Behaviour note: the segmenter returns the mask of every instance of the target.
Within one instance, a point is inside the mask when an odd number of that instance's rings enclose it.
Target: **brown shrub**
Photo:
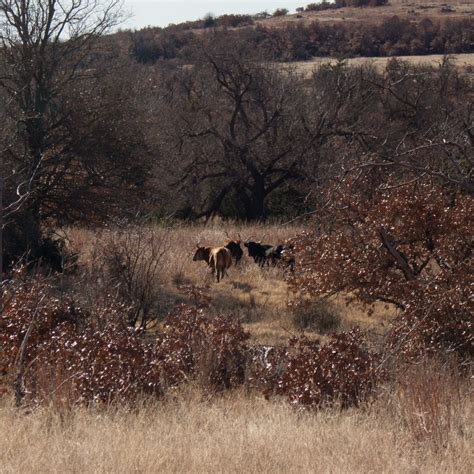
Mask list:
[[[385,377],[385,373],[380,364],[380,356],[366,348],[361,334],[357,329],[334,335],[326,345],[322,346],[319,341],[312,341],[304,336],[290,340],[290,345],[287,364],[282,376],[277,381],[276,385],[265,390],[267,396],[274,394],[285,396],[293,405],[318,406],[328,403],[340,403],[342,407],[356,405],[372,396],[378,383]]]
[[[136,225],[117,229],[106,233],[99,245],[99,253],[109,288],[114,288],[117,296],[127,306],[126,317],[127,324],[134,328],[138,324],[143,330],[152,322],[156,320],[158,311],[156,306],[159,301],[159,289],[160,279],[163,273],[162,268],[164,258],[168,245],[168,237],[166,232],[155,231],[145,226]]]
[[[466,275],[465,284],[452,286],[446,289],[441,297],[438,289],[434,289],[432,295],[434,302],[425,306],[411,308],[401,315],[395,320],[387,338],[389,350],[394,351],[405,359],[415,361],[426,355],[441,357],[455,356],[461,368],[468,368],[474,358],[474,334],[472,304],[469,294],[469,279]],[[422,298],[429,301],[426,291]]]
[[[69,407],[77,403],[95,401],[106,402],[118,400],[129,402],[144,394],[160,395],[167,389],[191,378],[198,379],[203,386],[214,391],[231,388],[243,382],[244,376],[247,333],[242,330],[239,322],[220,317],[211,320],[204,317],[202,308],[181,306],[167,319],[162,333],[151,343],[148,336],[123,324],[124,307],[112,299],[101,304],[97,320],[84,313],[72,300],[55,298],[52,286],[45,279],[31,278],[21,271],[17,271],[4,298],[4,309],[0,321],[0,367],[7,384],[17,384],[18,404],[24,399],[33,402],[54,402],[59,405]]]
[[[298,272],[287,276],[294,292],[321,297],[343,292],[364,303],[380,301],[395,304],[402,312],[395,323],[389,337],[389,349],[413,359],[427,352],[431,354],[456,353],[461,362],[472,360],[473,352],[472,316],[474,307],[472,292],[474,273],[472,269],[472,234],[474,210],[474,201],[471,195],[444,188],[432,182],[417,182],[415,186],[375,189],[359,179],[356,186],[351,186],[350,180],[335,191],[331,208],[326,215],[318,217],[326,226],[324,231],[306,233],[294,241]]]
[[[244,382],[247,347],[246,342],[250,336],[242,328],[240,322],[221,316],[211,319],[206,318],[202,308],[192,307],[181,305],[166,320],[163,333],[159,338],[159,344],[162,352],[167,353],[168,372],[177,374],[184,373],[196,379],[203,388],[213,391],[232,388]]]
[[[56,298],[52,287],[47,280],[29,277],[18,269],[4,297],[4,309],[0,322],[0,342],[3,348],[1,361],[8,378],[12,384],[16,378],[17,401],[26,396],[31,401],[50,401],[60,393],[69,395],[67,400],[61,400],[62,404],[72,405],[81,401],[104,401],[133,398],[143,392],[159,392],[162,366],[155,347],[139,338],[134,331],[121,324],[118,314],[123,308],[112,301],[102,306],[101,323],[100,328],[69,298]]]

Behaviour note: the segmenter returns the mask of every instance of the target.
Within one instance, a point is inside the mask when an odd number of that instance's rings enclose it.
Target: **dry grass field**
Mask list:
[[[168,392],[162,399],[148,399],[132,406],[117,405],[77,406],[70,408],[55,404],[17,409],[9,396],[0,398],[0,473],[66,473],[236,472],[407,473],[430,472],[468,473],[474,470],[473,435],[474,407],[471,384],[444,366],[429,362],[408,371],[399,371],[398,379],[384,385],[377,400],[366,406],[343,410],[337,407],[328,407],[317,410],[298,410],[281,399],[266,400],[249,385],[216,396],[193,382]],[[281,242],[301,231],[302,226],[236,225],[217,222],[207,226],[187,226],[139,228],[132,238],[157,243],[164,251],[154,290],[157,301],[155,308],[160,319],[177,303],[188,301],[190,297],[183,289],[190,285],[200,285],[211,298],[211,312],[231,314],[243,321],[255,342],[285,344],[290,334],[298,331],[286,302],[293,297],[288,291],[281,268],[259,268],[246,255],[240,267],[232,267],[222,283],[214,283],[204,263],[191,261],[196,243],[215,245],[223,243],[228,236],[260,239],[272,243]],[[59,282],[59,289],[81,295],[85,300],[94,290],[101,291],[104,251],[122,242],[119,230],[94,232],[75,228],[68,231],[71,246],[80,252],[80,272]],[[345,329],[355,324],[382,334],[394,312],[383,305],[375,307],[372,316],[366,307],[345,304],[345,299],[341,297],[331,302],[341,316],[339,329]],[[142,254],[146,256],[152,251],[145,246]],[[315,331],[312,336],[326,336]]]
[[[23,353],[40,304],[39,299],[18,355],[12,356],[14,372],[1,371],[0,398],[0,474],[35,473],[243,473],[474,473],[474,380],[472,367],[462,370],[447,355],[444,361],[425,358],[410,365],[398,357],[399,346],[385,351],[376,364],[384,375],[366,398],[357,398],[355,405],[344,405],[343,397],[323,398],[319,405],[292,405],[286,395],[270,395],[259,387],[245,365],[240,383],[213,390],[195,374],[185,373],[176,383],[167,385],[162,371],[159,375],[162,391],[152,391],[148,372],[137,394],[141,397],[145,386],[154,398],[111,398],[111,390],[102,398],[81,398],[67,392],[72,377],[94,380],[98,373],[91,362],[99,359],[94,351],[89,359],[71,343],[71,352],[86,361],[92,372],[74,370],[73,376],[60,378],[63,352],[51,351],[47,360],[33,354],[25,371],[40,365],[39,376],[19,394]],[[287,346],[289,338],[302,332],[325,343],[331,333],[359,327],[366,333],[370,348],[379,348],[398,310],[383,303],[366,306],[351,301],[350,295],[337,295],[324,301],[324,311],[316,316],[314,306],[304,314],[290,304],[302,297],[289,289],[283,267],[257,266],[244,249],[243,262],[230,268],[224,281],[217,283],[204,261],[193,262],[196,245],[221,246],[229,239],[256,240],[277,246],[308,228],[299,224],[237,224],[216,220],[206,224],[181,224],[111,227],[95,230],[74,227],[63,230],[69,251],[78,257],[70,259],[71,271],[46,278],[54,296],[65,294],[89,316],[105,301],[127,303],[125,277],[146,289],[147,309],[152,323],[143,333],[127,327],[124,332],[140,343],[156,340],[167,315],[180,303],[194,304],[207,297],[206,316],[225,315],[241,321],[253,344]],[[390,6],[379,8],[345,8],[265,20],[265,25],[280,27],[292,22],[379,22],[394,15],[418,21],[422,18],[468,18],[474,16],[474,0],[391,0]],[[156,361],[142,358],[119,342],[113,356],[114,367],[130,368],[123,360],[141,361],[146,370]],[[303,75],[310,75],[315,67],[335,61],[331,58],[321,58],[289,65]],[[474,54],[453,55],[454,64],[472,75],[474,71]],[[381,71],[390,58],[349,58],[349,65],[372,63]],[[415,64],[439,64],[442,56],[416,56],[400,58]],[[34,383],[46,384],[48,397],[38,398],[24,396],[34,393]],[[71,342],[58,331],[44,339]],[[453,7],[452,13],[440,13],[444,3]],[[338,373],[333,359],[329,358],[329,372]],[[203,345],[210,354],[213,349],[208,338]],[[363,358],[350,352],[350,362]],[[166,356],[180,352],[164,348]],[[109,380],[113,368],[100,381]],[[120,374],[124,386],[132,384]],[[353,388],[351,376],[343,380]],[[302,377],[305,390],[309,378]],[[109,341],[117,342],[116,332]],[[131,358],[122,360],[125,351]]]
[[[363,57],[353,58],[349,58],[345,60],[348,65],[352,66],[373,65],[377,71],[382,72],[385,70],[388,61],[395,58],[396,59],[404,61],[413,66],[426,65],[435,67],[442,64],[443,59],[443,55],[425,55],[423,56]],[[335,64],[338,59],[322,57],[320,58],[315,58],[309,61],[304,61],[292,62],[290,67],[295,69],[296,71],[304,76],[308,76],[319,66],[327,64]],[[449,56],[452,62],[459,70],[470,74],[474,74],[474,54],[469,54],[454,54]],[[288,67],[288,65],[284,65],[283,67]]]
[[[7,399],[0,401],[0,424],[2,428],[0,439],[0,473],[143,473],[164,472],[197,473],[212,472],[247,473],[344,473],[415,473],[422,472],[471,473],[474,468],[472,428],[473,402],[467,396],[453,404],[450,414],[450,425],[443,428],[441,443],[431,439],[417,441],[411,423],[412,419],[406,416],[407,401],[396,393],[365,409],[347,410],[323,409],[317,412],[298,412],[286,404],[268,401],[244,392],[234,392],[210,401],[191,386],[161,402],[146,402],[140,407],[79,408],[63,414],[50,407],[43,407],[29,413],[19,413]]]

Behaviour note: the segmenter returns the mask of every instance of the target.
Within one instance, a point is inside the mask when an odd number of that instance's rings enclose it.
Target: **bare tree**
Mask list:
[[[52,153],[56,143],[51,143],[51,132],[62,124],[66,117],[62,115],[57,103],[66,87],[71,83],[82,79],[91,72],[87,69],[87,59],[97,42],[97,38],[109,30],[120,21],[120,0],[0,0],[0,87],[4,95],[9,98],[7,112],[17,129],[22,139],[22,145],[19,150],[8,149],[10,154],[17,154],[23,169],[14,172],[32,178],[36,171],[43,166],[47,153]],[[24,199],[29,194],[30,186],[25,191],[19,190],[19,198]]]
[[[169,237],[166,231],[151,228],[143,224],[136,226],[127,226],[105,233],[103,241],[99,243],[100,253],[104,263],[101,274],[116,292],[116,296],[125,306],[126,324],[135,328],[145,329],[157,321],[160,301],[159,293],[162,280],[164,258],[167,250]]]
[[[173,165],[166,168],[177,171],[177,178],[174,184],[186,194],[202,191],[203,199],[195,199],[194,205],[199,216],[209,217],[220,210],[225,199],[230,197],[241,206],[243,216],[248,219],[261,219],[267,216],[266,202],[272,193],[302,179],[304,164],[322,134],[310,133],[309,124],[305,121],[306,109],[305,96],[298,76],[290,71],[283,73],[270,66],[261,63],[261,58],[249,53],[248,46],[229,46],[224,37],[214,40],[218,45],[203,45],[203,54],[196,67],[171,78],[168,89],[164,91],[160,111],[169,123],[163,125],[163,129],[168,129],[168,136],[163,140],[168,155],[172,157]],[[169,110],[170,114],[163,114],[163,110]]]
[[[446,56],[439,68],[425,67],[414,67],[402,61],[391,60],[384,74],[371,77],[366,75],[361,79],[371,91],[373,100],[370,106],[372,113],[365,116],[366,124],[372,138],[360,147],[357,159],[346,167],[345,172],[351,172],[378,168],[384,172],[395,173],[409,180],[429,176],[453,188],[461,189],[472,195],[474,191],[474,134],[473,130],[474,106],[474,92],[471,79],[457,70]],[[376,101],[380,104],[381,110],[373,112]]]
[[[14,132],[7,139],[12,142],[0,147],[3,162],[4,206],[16,213],[17,234],[25,241],[25,249],[36,242],[41,234],[41,225],[47,221],[61,222],[87,218],[110,205],[115,197],[116,191],[123,183],[127,183],[127,193],[133,194],[133,186],[143,182],[143,174],[137,158],[143,150],[135,128],[126,123],[133,112],[130,108],[130,88],[125,86],[122,73],[113,83],[106,72],[111,66],[106,61],[110,55],[100,38],[121,21],[121,0],[0,0],[0,93],[5,104],[6,122]],[[18,217],[20,207],[23,221]]]

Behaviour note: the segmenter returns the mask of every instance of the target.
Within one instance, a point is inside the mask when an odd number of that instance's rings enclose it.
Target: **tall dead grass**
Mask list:
[[[158,235],[166,234],[169,245],[163,262],[161,266],[162,274],[171,281],[178,275],[182,273],[186,279],[202,282],[203,276],[210,273],[202,262],[193,262],[192,259],[197,243],[207,246],[215,246],[222,245],[230,238],[237,239],[241,238],[258,240],[262,239],[267,243],[278,244],[302,231],[303,227],[260,224],[249,225],[220,222],[206,225],[178,224],[166,228],[158,226],[148,226],[148,232]],[[105,230],[95,231],[79,228],[70,228],[67,232],[71,245],[79,252],[81,264],[90,266],[98,257],[96,252],[98,243],[103,241],[110,233],[118,232],[113,230]],[[249,273],[253,275],[261,273],[253,270],[261,270],[245,257],[242,267],[231,267],[234,273]],[[208,278],[210,284],[213,278]]]
[[[28,413],[19,413],[7,399],[0,403],[0,423],[3,435],[0,439],[0,473],[40,472],[240,472],[349,472],[353,473],[406,472],[444,472],[471,473],[474,468],[472,449],[472,400],[466,398],[459,415],[465,430],[450,429],[448,445],[440,449],[431,449],[414,441],[410,429],[384,401],[364,410],[321,410],[317,412],[297,412],[286,404],[272,403],[243,392],[233,392],[209,402],[195,387],[190,386],[162,402],[146,401],[139,407],[78,408],[71,412],[62,414],[47,406]]]
[[[400,372],[396,386],[394,399],[399,417],[406,429],[415,442],[428,444],[437,449],[447,449],[453,431],[463,432],[463,414],[465,407],[463,406],[467,399],[465,389],[465,381],[459,374],[459,370],[455,363],[426,358],[415,364],[399,368]]]
[[[297,411],[284,402],[265,400],[249,386],[213,396],[199,388],[199,380],[166,395],[163,399],[145,400],[133,406],[102,406],[62,407],[61,400],[68,397],[66,384],[54,393],[49,406],[44,404],[29,411],[16,409],[12,400],[7,397],[0,398],[0,473],[35,472],[238,472],[443,472],[469,473],[474,470],[474,458],[472,450],[474,405],[471,386],[448,366],[432,361],[425,361],[404,372],[386,387],[386,391],[373,405],[352,409],[323,408],[316,411]],[[231,269],[229,278],[218,284],[211,280],[206,266],[191,260],[195,244],[217,245],[223,243],[228,235],[259,239],[274,243],[283,241],[299,232],[297,227],[219,225],[211,226],[187,226],[170,228],[150,227],[146,231],[158,237],[165,231],[168,244],[160,259],[157,294],[163,312],[190,296],[182,289],[188,285],[205,286],[212,299],[211,311],[223,311],[242,319],[255,339],[263,343],[286,343],[292,326],[292,316],[286,306],[287,290],[280,269],[262,269],[246,258],[242,265]],[[98,250],[110,231],[93,232],[72,228],[68,235],[80,254],[80,268],[88,269],[79,292],[95,291],[99,294],[101,280],[105,278]],[[352,320],[368,322],[369,318],[357,307],[357,319],[343,301],[337,301],[344,327]],[[51,373],[45,368],[44,376],[54,387],[61,374]],[[73,275],[70,284],[76,286],[82,275]],[[374,327],[377,323],[377,315],[372,315]]]

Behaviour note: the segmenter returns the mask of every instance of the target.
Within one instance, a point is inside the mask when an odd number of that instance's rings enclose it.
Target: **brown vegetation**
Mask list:
[[[226,37],[233,42],[244,42],[261,52],[265,60],[287,62],[311,59],[315,57],[356,57],[468,53],[472,53],[473,21],[471,17],[452,19],[437,19],[425,17],[412,21],[405,17],[391,16],[385,18],[380,22],[328,22],[316,21],[305,23],[285,23],[277,28],[263,24],[255,26],[229,30],[223,29],[202,32],[198,34],[173,28],[162,30],[143,30],[133,34],[131,52],[133,58],[142,63],[153,63],[171,60],[180,63],[196,63],[196,52],[202,47],[201,43],[216,37]]]
[[[77,24],[51,3],[26,11],[25,2],[0,2],[0,13],[21,36],[2,26],[0,95],[4,125],[0,131],[1,185],[1,230],[6,227],[7,259],[1,283],[0,348],[0,421],[7,420],[13,435],[2,439],[3,468],[17,470],[23,417],[29,420],[30,438],[44,429],[52,446],[74,440],[73,450],[38,460],[31,442],[19,468],[89,470],[118,468],[112,461],[95,460],[84,422],[100,431],[102,452],[111,453],[126,435],[136,437],[140,460],[129,450],[121,466],[183,470],[327,470],[376,471],[441,468],[459,471],[472,466],[467,446],[472,437],[473,285],[473,94],[471,73],[456,69],[446,57],[438,67],[421,67],[391,59],[382,71],[368,65],[352,68],[342,61],[323,65],[307,77],[264,61],[323,51],[359,51],[379,37],[377,55],[404,51],[471,47],[471,20],[456,24],[428,20],[414,23],[393,17],[368,25],[340,24],[222,29],[199,35],[179,27],[134,36],[160,45],[159,62],[141,65],[96,38],[113,19],[114,0],[94,31],[85,17]],[[69,40],[59,41],[57,25],[78,27]],[[204,436],[208,450],[181,448],[183,438],[199,446]],[[217,274],[217,283],[205,265],[193,264],[203,258]],[[231,261],[231,252],[239,263],[220,281]],[[272,21],[284,21],[287,12],[280,11]],[[143,449],[153,449],[153,467]],[[123,74],[115,80],[107,73],[120,70]],[[78,0],[70,8],[91,5]],[[208,28],[219,19],[205,18]],[[230,15],[218,21],[240,21]],[[263,40],[264,56],[256,51]]]
[[[65,69],[47,59],[51,51],[32,41],[27,53],[36,58],[28,76],[19,76],[14,72],[28,63],[17,45],[4,58],[5,79],[3,87],[5,126],[1,131],[2,157],[9,172],[4,185],[8,231],[5,238],[4,269],[23,256],[28,261],[46,260],[57,271],[63,263],[58,258],[63,244],[51,233],[59,226],[73,223],[98,224],[103,220],[144,215],[162,218],[194,219],[216,215],[247,220],[274,218],[289,219],[312,210],[328,180],[341,171],[342,159],[332,163],[334,156],[352,159],[357,154],[397,155],[402,141],[413,150],[413,157],[421,155],[419,145],[428,139],[432,152],[439,148],[447,161],[455,160],[446,179],[463,180],[469,173],[469,149],[465,140],[470,117],[469,100],[458,102],[460,96],[472,97],[468,70],[460,74],[448,60],[439,67],[414,67],[400,61],[388,61],[383,71],[365,65],[351,70],[341,63],[322,66],[307,79],[291,68],[277,69],[265,60],[311,56],[325,49],[326,54],[362,46],[357,32],[342,27],[311,25],[300,28],[270,30],[216,30],[194,38],[189,31],[173,30],[136,32],[136,37],[165,43],[165,60],[150,65],[146,58],[135,58],[148,64],[141,66],[123,51],[113,54],[115,40],[120,43],[127,33],[97,41],[95,36],[86,35],[87,42],[70,45],[72,58],[58,47],[57,54]],[[370,54],[395,54],[420,42],[423,51],[448,51],[454,44],[471,44],[471,27],[427,21],[412,24],[401,17],[369,28],[362,36],[385,50]],[[24,104],[15,91],[22,90],[29,81],[35,85]],[[31,112],[34,116],[29,127],[23,127],[22,116]],[[184,61],[168,61],[177,50]],[[49,23],[43,21],[41,29],[46,35]],[[50,65],[49,71],[42,70],[43,61]],[[372,41],[380,32],[383,41]],[[341,84],[344,90],[339,92],[334,84]],[[449,121],[444,122],[445,105]],[[402,130],[411,130],[405,139]],[[461,176],[455,176],[460,165]],[[445,173],[437,166],[436,173]]]
[[[120,325],[127,308],[119,305],[97,306],[88,316],[64,296],[59,299],[50,298],[57,291],[48,284],[16,277],[19,287],[9,287],[6,312],[2,317],[2,346],[14,350],[4,353],[14,365],[6,364],[3,356],[4,383],[16,374],[16,356],[37,306],[41,309],[26,347],[22,400],[51,403],[51,408],[34,408],[29,417],[39,421],[36,430],[42,430],[43,416],[63,418],[57,437],[66,426],[75,431],[76,423],[89,423],[90,409],[76,407],[86,400],[126,400],[138,410],[100,408],[105,437],[111,422],[125,432],[152,409],[157,414],[150,419],[176,429],[176,436],[187,436],[191,442],[200,430],[201,421],[195,417],[195,411],[209,410],[209,416],[222,408],[227,416],[218,415],[209,434],[213,457],[230,456],[226,446],[229,419],[233,424],[259,420],[258,439],[263,443],[262,432],[278,430],[285,439],[290,436],[295,414],[287,411],[274,397],[282,397],[294,403],[325,405],[334,402],[347,406],[376,395],[379,400],[367,411],[341,413],[325,407],[318,415],[300,415],[299,427],[313,433],[318,425],[319,442],[332,440],[332,454],[347,466],[352,464],[342,456],[344,449],[334,440],[353,436],[358,425],[363,439],[373,443],[364,430],[397,437],[399,445],[384,446],[376,464],[384,467],[399,459],[396,449],[405,449],[405,457],[409,453],[412,465],[429,466],[435,456],[442,465],[458,466],[460,449],[466,445],[472,425],[469,421],[471,406],[464,379],[453,365],[424,361],[427,367],[434,367],[433,372],[411,370],[401,377],[389,370],[391,382],[381,384],[393,362],[380,371],[381,354],[367,348],[357,332],[322,338],[323,342],[314,341],[315,333],[308,333],[311,339],[299,338],[288,347],[266,349],[262,344],[269,335],[261,331],[263,321],[268,331],[274,323],[284,324],[282,341],[288,339],[286,330],[295,331],[283,295],[278,296],[276,284],[284,286],[282,270],[261,268],[244,256],[241,266],[227,283],[214,284],[212,294],[199,285],[202,273],[192,265],[192,244],[197,238],[213,242],[225,239],[226,234],[254,235],[258,237],[274,232],[274,238],[282,239],[302,231],[296,228],[227,226],[225,230],[219,226],[171,230],[169,250],[163,254],[160,280],[165,288],[173,289],[199,310],[184,306],[173,312],[156,334],[136,332]],[[242,310],[247,284],[256,295],[268,288],[271,311],[245,325],[254,337],[243,331],[238,321],[244,314],[230,314],[235,310]],[[72,230],[71,241],[83,245],[78,267],[97,263],[83,259],[102,257],[92,252],[98,243],[84,231]],[[223,398],[211,397],[212,403],[199,401],[199,393],[207,401],[212,394],[243,385],[244,391],[232,391]],[[78,458],[63,461],[67,463],[83,463],[81,449],[87,445],[86,439],[77,438]],[[438,376],[439,392],[434,392],[436,384],[431,380],[429,393],[422,390],[429,372]],[[209,459],[200,461],[187,451],[193,466],[214,466]],[[372,326],[383,332],[381,312],[372,315]],[[341,306],[343,324],[349,324],[352,308]],[[444,455],[421,456],[422,448],[434,454],[440,445],[445,446]],[[228,307],[229,316],[223,318],[224,302],[218,298],[235,297]],[[143,394],[158,396],[161,402],[138,402]],[[0,416],[13,416],[6,397]],[[174,398],[178,386],[192,397]],[[272,400],[263,405],[257,394],[260,390]],[[189,253],[183,255],[182,248],[183,238],[190,243]],[[309,450],[305,462],[314,463],[314,450]],[[17,462],[14,449],[9,448],[11,465]],[[286,466],[296,466],[303,462],[288,458]],[[34,433],[30,427],[30,440],[33,446],[38,446]],[[246,466],[251,466],[254,452],[250,449]],[[255,302],[257,312],[263,310],[262,299]],[[182,274],[178,279],[175,273],[180,261]],[[276,416],[281,421],[275,427],[270,421]],[[61,457],[50,458],[50,463],[61,463]],[[463,466],[469,465],[469,459],[461,455]],[[267,422],[257,416],[263,410]],[[300,442],[295,441],[292,449],[299,449]],[[186,428],[178,421],[186,417]],[[76,299],[85,288],[73,293]],[[221,433],[219,444],[213,434]],[[180,454],[175,448],[174,463]],[[348,422],[355,416],[357,425]],[[70,292],[65,281],[63,291]],[[281,314],[274,314],[279,304]],[[49,443],[57,442],[52,434]],[[422,409],[423,420],[417,416]]]
[[[445,472],[472,473],[474,462],[471,454],[472,424],[472,399],[463,397],[460,404],[453,407],[452,417],[458,422],[448,430],[448,445],[440,449],[432,448],[430,443],[416,443],[398,410],[408,408],[409,402],[386,399],[366,410],[335,411],[327,409],[314,413],[299,413],[284,404],[273,403],[239,392],[209,402],[192,387],[158,403],[143,402],[137,410],[118,407],[79,409],[61,415],[53,407],[45,407],[20,416],[7,399],[0,400],[0,423],[5,428],[0,443],[3,472],[35,471],[128,472],[132,471],[149,472],[241,472],[244,467],[247,472],[303,472],[324,470],[360,472],[411,472],[415,469],[424,472]]]

